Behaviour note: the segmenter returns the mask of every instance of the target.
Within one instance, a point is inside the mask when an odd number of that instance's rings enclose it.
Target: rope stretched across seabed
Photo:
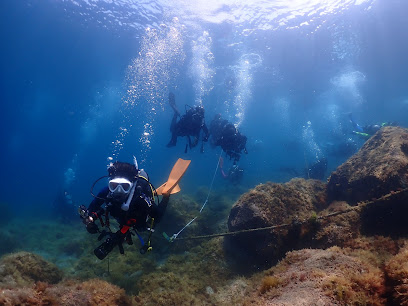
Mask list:
[[[391,197],[399,194],[408,191],[408,188],[397,191],[392,191],[389,193],[376,199],[369,201],[363,201],[358,203],[357,205],[344,210],[331,213],[321,216],[316,216],[316,218],[311,217],[311,218],[301,221],[296,219],[296,225],[301,225],[305,224],[309,222],[315,222],[315,221],[327,219],[327,218],[343,214],[354,211],[358,211],[367,206],[374,203],[385,200]],[[173,241],[181,240],[189,240],[200,239],[213,238],[217,237],[234,235],[244,233],[259,231],[272,230],[293,226],[293,223],[286,223],[282,224],[259,228],[240,230],[241,231],[228,232],[206,235],[186,237],[177,238],[177,239]]]
[[[199,211],[199,214],[201,214],[204,208],[208,202],[211,191],[212,191],[213,185],[215,178],[217,172],[220,164],[222,154],[222,150],[221,150],[214,173],[210,186],[206,199],[204,202],[204,203]],[[170,242],[172,242],[176,240],[177,239],[182,239],[177,237],[192,223],[197,219],[199,215],[197,215],[192,219],[179,231],[171,236],[171,237],[167,235],[167,234],[163,232],[163,237]]]

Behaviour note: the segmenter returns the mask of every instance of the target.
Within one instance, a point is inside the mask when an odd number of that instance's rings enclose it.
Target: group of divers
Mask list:
[[[98,241],[104,240],[94,251],[95,256],[102,260],[117,246],[120,253],[124,254],[124,244],[132,245],[135,235],[140,241],[141,246],[139,250],[141,254],[152,250],[151,238],[156,224],[160,222],[165,212],[171,195],[180,191],[179,182],[189,166],[190,161],[179,158],[173,167],[168,179],[165,183],[156,189],[152,184],[146,171],[139,168],[135,157],[133,163],[116,161],[109,165],[107,174],[96,180],[92,189],[98,181],[108,177],[108,184],[101,189],[96,195],[90,190],[94,198],[88,207],[81,205],[78,211],[87,231],[91,234],[98,234]],[[169,103],[174,112],[170,130],[172,135],[167,147],[176,146],[178,137],[187,137],[186,151],[199,145],[201,134],[201,153],[205,142],[210,141],[211,146],[215,147],[219,146],[234,163],[226,174],[222,168],[223,161],[220,157],[220,169],[223,177],[237,179],[242,178],[243,170],[237,165],[242,153],[247,153],[246,145],[247,137],[240,132],[235,125],[217,114],[207,127],[204,116],[205,112],[202,106],[186,107],[185,114],[181,115],[176,106],[174,93],[169,93]],[[389,123],[372,126],[360,126],[355,122],[350,113],[349,118],[354,130],[353,133],[363,137],[368,137],[372,135],[384,125],[394,125]],[[327,167],[327,162],[323,159],[307,170],[313,171],[312,167]],[[111,217],[116,220],[115,229],[111,225]],[[147,232],[143,238],[141,232]]]
[[[94,198],[88,207],[81,205],[78,210],[81,219],[89,233],[98,235],[98,241],[104,241],[94,251],[95,256],[102,260],[117,246],[121,254],[124,254],[124,244],[132,245],[135,235],[141,241],[140,253],[144,254],[152,249],[151,238],[155,225],[160,222],[165,212],[171,195],[180,191],[179,182],[189,166],[190,161],[179,158],[171,170],[168,180],[157,189],[153,186],[146,171],[139,168],[135,157],[132,163],[117,161],[110,163],[107,175],[103,176],[96,180],[92,187],[91,193]],[[233,162],[229,170],[224,172],[223,165],[223,160],[220,155],[219,164],[222,177],[234,184],[241,180],[244,171],[238,165],[241,155],[248,153],[246,147],[247,137],[242,134],[235,125],[217,114],[207,127],[205,120],[205,109],[200,105],[191,107],[186,105],[185,113],[181,114],[177,108],[174,93],[169,93],[169,103],[174,112],[170,128],[172,137],[166,147],[176,147],[178,137],[187,137],[185,152],[194,148],[201,142],[201,153],[204,149],[204,142],[210,142],[212,147],[220,147],[227,157]],[[62,207],[72,207],[73,202],[69,193],[66,190],[58,202],[64,202],[69,205],[62,205],[54,204],[60,211]],[[108,184],[101,189],[98,194],[93,194],[93,188],[100,180],[108,178]],[[116,221],[115,225],[111,224],[112,218]],[[147,233],[143,239],[141,232]]]

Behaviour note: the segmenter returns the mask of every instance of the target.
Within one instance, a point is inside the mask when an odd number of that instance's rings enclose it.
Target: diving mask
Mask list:
[[[124,178],[115,178],[111,180],[110,180],[108,184],[108,189],[109,187],[110,192],[115,193],[123,194],[127,194],[129,193],[131,189],[133,184],[128,179]]]

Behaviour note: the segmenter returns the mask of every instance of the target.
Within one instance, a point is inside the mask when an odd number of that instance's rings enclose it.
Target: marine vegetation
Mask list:
[[[142,255],[131,245],[123,256],[114,249],[103,262],[93,256],[93,243],[80,226],[58,225],[52,220],[11,221],[13,230],[6,232],[12,241],[24,236],[24,244],[15,247],[24,251],[4,255],[0,260],[0,305],[11,305],[239,305],[408,305],[408,253],[404,215],[408,190],[402,188],[406,175],[397,180],[391,174],[407,171],[408,158],[404,145],[408,142],[408,130],[390,127],[379,131],[352,159],[357,171],[346,171],[341,167],[332,174],[328,184],[317,180],[294,179],[286,183],[269,183],[261,184],[241,195],[235,203],[223,194],[214,193],[211,197],[212,204],[179,238],[170,243],[159,234],[163,232],[174,233],[197,215],[204,193],[174,197],[166,214],[167,220],[156,228],[157,232],[152,242],[153,252]],[[372,174],[380,176],[383,184],[378,197],[369,185],[366,194],[351,190],[357,178],[365,183]],[[391,161],[395,169],[383,178],[385,165]],[[328,188],[332,179],[342,182],[335,191]],[[378,157],[377,152],[382,152],[383,158]],[[210,234],[225,233],[216,237]],[[365,151],[376,150],[376,154]]]

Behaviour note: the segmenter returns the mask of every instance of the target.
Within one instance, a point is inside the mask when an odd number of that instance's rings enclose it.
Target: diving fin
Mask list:
[[[180,191],[181,190],[178,184],[188,167],[191,162],[191,160],[184,160],[180,158],[179,158],[173,167],[168,179],[167,182],[162,185],[156,189],[157,194],[160,195],[170,194],[174,194]]]

